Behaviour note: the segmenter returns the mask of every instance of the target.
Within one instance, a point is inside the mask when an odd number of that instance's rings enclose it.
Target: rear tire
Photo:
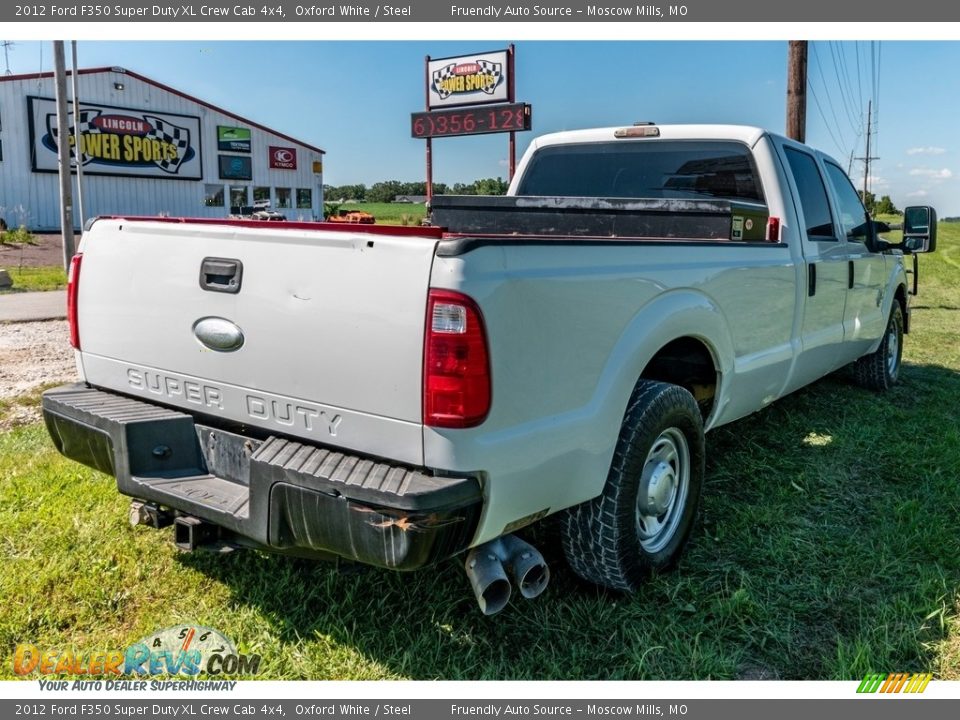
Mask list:
[[[600,496],[563,512],[561,525],[564,554],[575,573],[587,581],[616,590],[635,591],[652,571],[666,569],[676,563],[693,528],[704,475],[705,445],[702,418],[693,395],[681,387],[661,382],[640,380],[632,394],[624,419],[606,484]]]
[[[896,384],[901,366],[903,346],[903,313],[899,302],[894,300],[887,326],[879,346],[876,351],[855,361],[852,368],[855,381],[864,388],[876,391],[886,391]]]

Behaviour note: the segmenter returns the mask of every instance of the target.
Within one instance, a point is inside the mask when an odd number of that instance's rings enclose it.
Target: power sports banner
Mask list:
[[[508,101],[508,90],[511,79],[508,74],[508,50],[429,60],[428,66],[429,88],[429,109],[442,107],[503,102]]]
[[[81,103],[76,132],[79,137],[79,144],[73,134],[74,122],[72,108],[68,115],[71,157],[82,164],[85,174],[200,180],[202,175],[199,117],[93,104]],[[32,167],[35,172],[58,172],[58,137],[55,100],[47,98],[28,97]]]

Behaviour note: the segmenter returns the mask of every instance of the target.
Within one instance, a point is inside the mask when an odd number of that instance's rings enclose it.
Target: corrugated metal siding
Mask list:
[[[87,217],[99,215],[158,215],[205,217],[225,217],[229,212],[229,195],[225,188],[225,207],[209,208],[204,206],[205,184],[248,185],[250,203],[254,186],[291,187],[295,206],[297,188],[310,188],[312,192],[312,209],[281,209],[289,219],[319,219],[322,215],[322,175],[312,173],[313,162],[323,160],[320,153],[140,80],[128,74],[104,72],[83,74],[78,77],[80,101],[132,109],[198,116],[201,120],[203,180],[159,179],[84,175],[84,212]],[[59,228],[59,187],[56,173],[32,172],[27,96],[55,97],[53,77],[35,79],[13,79],[0,82],[0,140],[3,154],[0,163],[0,215],[12,226],[22,223],[35,230],[54,230]],[[217,125],[251,128],[253,181],[219,180],[217,138]],[[269,169],[267,147],[271,145],[297,148],[297,170]],[[123,82],[123,90],[114,89],[114,82]]]

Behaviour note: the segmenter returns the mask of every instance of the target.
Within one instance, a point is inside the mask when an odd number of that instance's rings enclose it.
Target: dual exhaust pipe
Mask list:
[[[549,568],[538,550],[514,535],[505,535],[470,550],[465,561],[465,570],[481,610],[486,615],[493,615],[504,609],[508,603],[512,592],[511,577],[524,598],[532,599],[538,596],[545,590],[550,578]]]

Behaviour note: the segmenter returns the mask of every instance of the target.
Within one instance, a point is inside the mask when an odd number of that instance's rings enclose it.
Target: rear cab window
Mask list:
[[[717,199],[763,203],[765,198],[750,148],[736,141],[709,141],[657,140],[652,141],[582,143],[548,146],[538,150],[527,167],[517,191],[518,195],[543,196],[630,198]]]
[[[828,195],[814,156],[806,152],[785,146],[784,150],[787,158],[790,170],[797,187],[798,197],[804,219],[807,239],[820,241],[837,240]]]

